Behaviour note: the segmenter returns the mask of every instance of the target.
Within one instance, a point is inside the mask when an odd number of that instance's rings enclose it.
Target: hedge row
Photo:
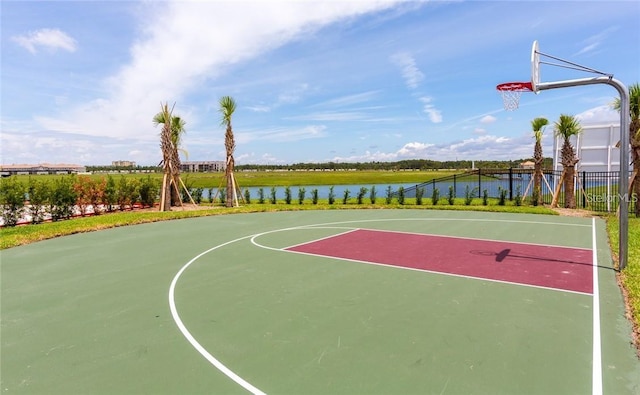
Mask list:
[[[121,176],[118,181],[110,175],[95,180],[83,175],[73,175],[61,177],[49,182],[30,177],[26,185],[13,177],[3,178],[0,182],[0,204],[2,208],[0,215],[3,220],[4,226],[15,226],[24,216],[29,216],[32,224],[42,223],[48,216],[53,221],[67,219],[76,214],[85,215],[91,212],[95,215],[106,212],[131,208],[136,204],[146,207],[151,207],[158,198],[160,187],[159,182],[150,177],[139,179],[132,179]]]

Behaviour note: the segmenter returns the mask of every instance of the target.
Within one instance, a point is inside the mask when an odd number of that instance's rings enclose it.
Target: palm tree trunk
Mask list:
[[[534,169],[534,180],[533,195],[536,200],[536,205],[542,205],[543,203],[541,188],[542,178],[542,164],[537,162],[536,161]]]
[[[563,170],[557,184],[554,192],[552,201],[551,206],[552,208],[556,208],[558,204],[559,196],[561,190],[564,186],[564,181],[566,177],[566,169],[563,168]]]
[[[170,211],[171,204],[169,197],[171,193],[171,183],[166,172],[163,176],[162,188],[161,193],[161,198],[159,210],[162,211]]]
[[[234,191],[235,185],[233,172],[234,162],[233,157],[229,156],[227,160],[226,173],[226,207],[232,207],[235,205],[234,198]]]
[[[564,194],[565,208],[576,209],[575,182],[575,166],[570,166],[566,168],[566,173],[564,181]]]

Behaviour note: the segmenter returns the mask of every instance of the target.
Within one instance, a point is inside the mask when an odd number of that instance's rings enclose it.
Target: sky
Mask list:
[[[1,42],[0,151],[2,164],[70,163],[84,165],[108,165],[117,160],[135,161],[139,165],[157,165],[161,159],[159,128],[151,120],[165,102],[186,122],[182,146],[188,155],[181,160],[210,161],[226,159],[219,99],[230,95],[238,104],[231,121],[236,141],[235,164],[285,164],[317,162],[363,162],[413,159],[448,160],[516,160],[533,156],[532,119],[543,116],[550,121],[543,138],[543,153],[551,157],[554,123],[562,113],[577,116],[583,125],[619,123],[619,114],[609,106],[618,93],[609,85],[593,85],[524,93],[517,111],[506,111],[495,88],[498,83],[531,80],[530,54],[533,41],[538,40],[541,52],[610,74],[626,85],[640,82],[640,1],[150,1],[4,1],[0,2]],[[592,77],[599,75],[543,63],[540,70],[542,82]]]

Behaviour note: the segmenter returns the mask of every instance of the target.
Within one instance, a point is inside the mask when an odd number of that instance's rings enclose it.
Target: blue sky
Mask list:
[[[143,165],[160,162],[159,131],[151,121],[164,101],[175,106],[174,113],[187,120],[183,146],[190,160],[223,160],[225,156],[218,101],[221,96],[233,96],[238,106],[233,118],[236,164],[288,164],[302,162],[361,162],[412,159],[454,160],[458,159],[501,160],[531,157],[533,146],[529,122],[539,115],[555,122],[561,113],[579,116],[582,123],[617,123],[618,115],[608,106],[618,93],[609,86],[576,87],[523,95],[518,111],[506,112],[494,87],[501,82],[530,80],[530,45],[537,39],[542,52],[609,73],[627,85],[640,81],[640,1],[451,1],[409,2],[377,1],[5,1],[1,6],[1,164],[40,163],[110,164],[113,160],[131,160]],[[554,81],[591,76],[578,71],[542,65],[541,81]],[[551,155],[552,127],[548,127],[544,139],[545,154]]]

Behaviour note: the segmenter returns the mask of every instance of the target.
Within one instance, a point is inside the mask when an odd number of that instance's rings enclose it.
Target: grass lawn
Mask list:
[[[640,351],[640,218],[629,218],[628,251],[628,262],[627,266],[620,274],[620,280],[623,285],[630,315],[634,324],[635,339],[636,345]],[[618,240],[619,230],[619,222],[615,216],[610,216],[607,222],[610,241],[614,255],[617,254],[619,246]]]

